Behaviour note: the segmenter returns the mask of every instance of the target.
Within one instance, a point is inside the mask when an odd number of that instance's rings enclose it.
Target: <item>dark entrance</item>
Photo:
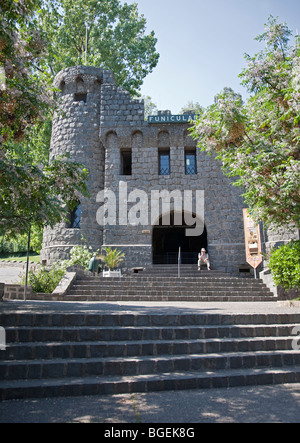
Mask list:
[[[153,264],[177,264],[178,260],[178,253],[179,247],[181,247],[182,255],[182,264],[197,264],[198,254],[201,250],[203,248],[207,249],[207,232],[205,227],[202,235],[197,237],[188,237],[185,235],[186,231],[186,225],[180,226],[174,226],[174,217],[171,216],[171,226],[155,226],[153,230]]]

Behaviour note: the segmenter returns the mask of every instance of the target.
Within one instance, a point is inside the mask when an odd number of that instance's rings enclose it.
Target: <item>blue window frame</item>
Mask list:
[[[166,151],[160,151],[159,154],[159,175],[170,175],[170,151],[168,150],[164,150]]]
[[[197,173],[197,172],[196,151],[186,151],[185,154],[185,174],[188,175],[196,175]]]

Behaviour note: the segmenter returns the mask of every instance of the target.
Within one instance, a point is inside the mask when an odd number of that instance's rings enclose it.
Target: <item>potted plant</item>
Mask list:
[[[113,249],[109,247],[104,247],[103,250],[105,251],[105,255],[103,254],[100,255],[100,259],[108,269],[108,271],[103,271],[103,277],[121,277],[121,270],[116,270],[116,269],[124,260],[125,254],[120,251],[116,250],[118,249]]]

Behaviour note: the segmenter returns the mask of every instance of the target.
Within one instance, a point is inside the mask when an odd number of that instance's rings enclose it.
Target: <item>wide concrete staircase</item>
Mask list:
[[[242,314],[186,313],[149,312],[141,313],[74,313],[51,310],[46,313],[0,313],[0,325],[6,329],[8,349],[0,352],[0,400],[14,399],[125,393],[241,386],[267,384],[300,383],[300,351],[295,348],[296,337],[294,328],[300,324],[300,314],[272,314],[264,315]]]
[[[233,277],[222,272],[202,270],[198,272],[196,267],[187,265],[181,268],[179,279],[177,266],[155,266],[143,272],[120,278],[103,278],[91,275],[77,280],[64,299],[75,301],[187,301],[191,302],[208,301],[275,301],[274,296],[261,280],[252,278],[241,278]]]

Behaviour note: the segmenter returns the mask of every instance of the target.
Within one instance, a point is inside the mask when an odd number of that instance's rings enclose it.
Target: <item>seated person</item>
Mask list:
[[[198,271],[202,270],[201,269],[201,263],[206,264],[207,264],[207,268],[210,272],[210,262],[208,253],[207,253],[205,248],[202,248],[201,250],[201,254],[198,255]]]

